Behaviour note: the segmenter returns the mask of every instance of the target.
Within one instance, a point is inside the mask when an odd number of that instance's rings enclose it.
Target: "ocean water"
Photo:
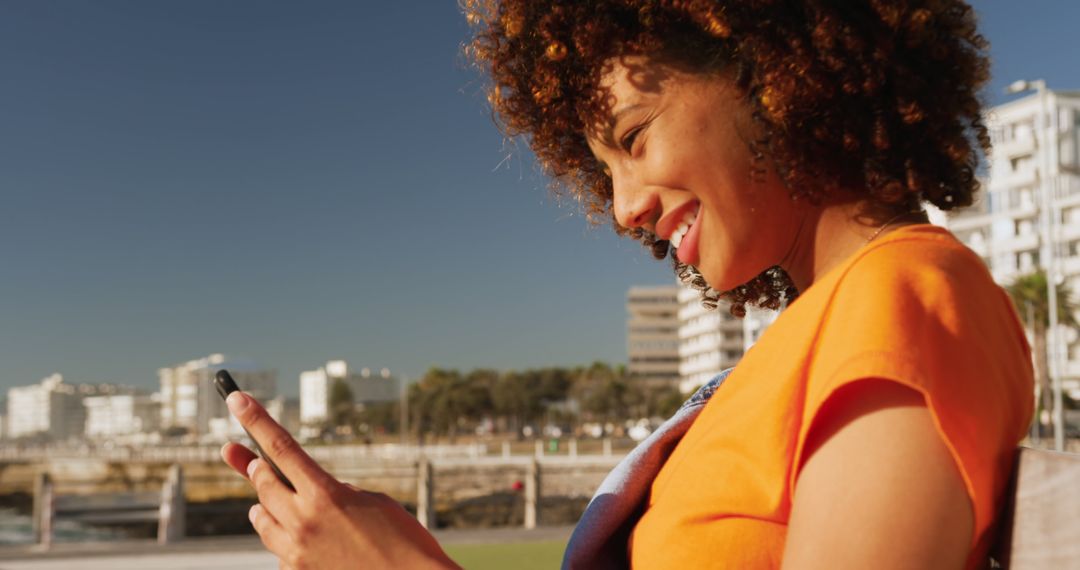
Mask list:
[[[54,523],[53,542],[73,542],[121,540],[128,537],[122,530],[92,527],[73,521],[66,521],[61,519]],[[13,509],[0,509],[0,545],[9,545],[28,544],[33,542],[32,520],[29,515],[19,513]]]

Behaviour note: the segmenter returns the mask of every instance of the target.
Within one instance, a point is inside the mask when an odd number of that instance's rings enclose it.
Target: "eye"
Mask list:
[[[634,128],[626,133],[620,141],[620,145],[623,150],[629,154],[632,150],[633,144],[645,126],[640,126]]]

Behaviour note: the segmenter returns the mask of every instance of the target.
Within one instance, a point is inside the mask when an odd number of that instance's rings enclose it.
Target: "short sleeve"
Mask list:
[[[1031,418],[1033,379],[1030,350],[1009,298],[993,280],[979,258],[951,240],[927,247],[926,240],[895,240],[865,253],[842,276],[819,329],[807,373],[804,407],[789,486],[792,493],[806,437],[827,400],[842,386],[867,378],[889,379],[922,393],[937,430],[961,472],[974,509],[975,526],[974,541],[978,542],[996,519],[1015,448],[1025,432]]]

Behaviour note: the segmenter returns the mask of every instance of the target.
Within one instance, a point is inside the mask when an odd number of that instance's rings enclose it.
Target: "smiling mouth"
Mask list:
[[[683,219],[670,236],[669,241],[676,249],[679,248],[686,235],[696,220],[700,207],[699,203],[692,211],[688,211],[684,216]]]

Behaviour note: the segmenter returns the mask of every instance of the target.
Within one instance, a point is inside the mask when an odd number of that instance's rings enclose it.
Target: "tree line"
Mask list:
[[[454,369],[433,367],[408,389],[407,400],[409,433],[412,437],[445,436],[451,439],[480,431],[522,437],[530,431],[537,434],[545,426],[556,426],[566,434],[578,433],[584,424],[616,424],[644,418],[666,419],[683,403],[684,397],[675,386],[650,383],[631,377],[625,367],[596,362],[591,365],[570,368],[560,367],[504,371],[477,369],[465,372]],[[398,434],[401,426],[402,402],[392,402],[355,406],[345,383],[334,383],[330,395],[331,425],[349,427],[348,431],[361,434]]]

